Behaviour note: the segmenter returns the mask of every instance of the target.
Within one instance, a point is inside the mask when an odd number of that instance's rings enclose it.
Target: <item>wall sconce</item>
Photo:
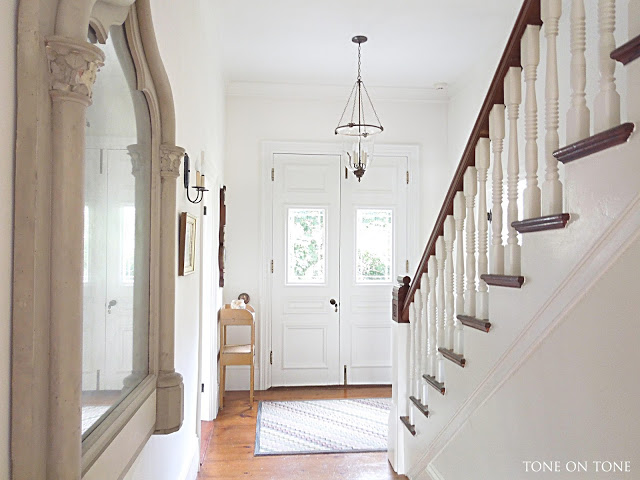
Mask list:
[[[186,190],[188,200],[192,203],[196,204],[201,202],[204,196],[204,192],[209,191],[204,187],[205,179],[205,175],[201,175],[199,171],[196,171],[196,185],[191,187],[195,189],[197,193],[195,199],[191,199],[189,193],[190,164],[190,160],[189,156],[185,152],[184,159],[184,186]]]

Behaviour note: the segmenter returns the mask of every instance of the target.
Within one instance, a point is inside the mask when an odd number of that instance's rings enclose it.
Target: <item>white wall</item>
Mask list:
[[[0,5],[0,75],[0,109],[3,113],[0,117],[0,188],[0,478],[9,478],[10,458],[9,454],[10,414],[10,358],[12,269],[13,215],[13,193],[15,138],[15,52],[16,38],[17,0],[5,0]]]
[[[336,142],[334,130],[349,92],[347,87],[343,98],[292,98],[233,95],[227,97],[227,131],[225,165],[225,180],[227,187],[227,240],[226,281],[223,295],[227,302],[236,298],[240,292],[249,292],[254,306],[259,306],[260,251],[261,197],[261,141]],[[419,144],[422,191],[422,200],[419,208],[421,221],[419,244],[424,247],[449,184],[453,169],[446,155],[447,121],[447,103],[384,101],[372,91],[372,97],[385,130],[375,141],[387,144]],[[227,390],[248,389],[248,372],[245,367],[229,368]],[[257,322],[260,322],[261,312],[257,311]]]
[[[636,478],[637,474],[596,474],[593,461],[631,461],[632,472],[637,472],[640,461],[640,416],[636,413],[640,387],[637,377],[637,340],[640,336],[637,272],[640,262],[640,236],[632,244],[563,319],[560,325],[509,380],[481,407],[477,410],[453,440],[434,462],[438,471],[448,480],[479,478],[522,479],[537,475],[526,471],[523,461],[560,461],[561,472],[545,474],[559,480],[573,478],[587,479],[617,477]],[[567,461],[587,461],[589,470],[585,473],[570,473],[565,470]]]
[[[219,61],[218,44],[218,26],[212,3],[205,0],[191,0],[178,3],[165,0],[153,0],[152,14],[160,51],[172,88],[176,111],[176,144],[185,148],[192,159],[192,176],[197,166],[206,176],[210,190],[203,204],[194,205],[187,202],[181,176],[178,180],[178,212],[186,211],[197,216],[200,228],[203,220],[208,222],[207,227],[217,233],[217,206],[218,188],[223,181],[224,125],[224,91]],[[197,245],[198,268],[194,274],[176,279],[176,294],[175,369],[184,376],[184,424],[178,432],[164,436],[152,436],[125,478],[132,479],[180,480],[194,477],[197,467],[198,444],[196,434],[197,403],[199,388],[198,373],[200,298],[200,261],[203,255],[214,255],[213,270],[217,271],[217,234],[213,245]],[[205,309],[211,317],[202,319],[215,325],[217,307],[214,303]],[[206,301],[218,302],[217,290],[204,292]],[[208,204],[207,217],[201,216],[201,207]],[[204,165],[200,165],[202,152],[204,152]]]

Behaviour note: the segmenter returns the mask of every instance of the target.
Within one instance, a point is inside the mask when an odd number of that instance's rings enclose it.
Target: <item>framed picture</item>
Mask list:
[[[218,254],[219,276],[219,287],[224,287],[224,276],[226,255],[225,244],[226,206],[226,186],[220,187],[219,213],[219,250]]]
[[[178,272],[180,276],[188,275],[195,271],[196,251],[196,217],[186,212],[182,212],[180,215],[179,234],[179,259]]]

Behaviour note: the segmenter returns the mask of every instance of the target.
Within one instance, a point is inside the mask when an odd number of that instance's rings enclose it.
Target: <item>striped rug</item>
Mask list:
[[[390,398],[369,398],[364,399],[313,400],[305,401],[263,401],[259,402],[256,429],[255,456],[267,455],[366,452],[387,450],[387,440],[388,420],[391,402]]]

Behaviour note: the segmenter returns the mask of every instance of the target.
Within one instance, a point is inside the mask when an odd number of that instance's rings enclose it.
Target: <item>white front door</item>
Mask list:
[[[374,165],[360,183],[346,171],[339,155],[311,155],[275,154],[273,160],[273,263],[272,286],[272,386],[309,385],[391,383],[390,321],[391,291],[396,275],[405,273],[407,252],[406,204],[407,196],[406,179],[407,157],[376,157]]]
[[[346,381],[350,384],[387,384],[391,382],[391,294],[396,276],[405,274],[407,266],[407,224],[406,219],[407,185],[406,181],[407,157],[376,157],[360,183],[350,173],[342,182],[341,207],[341,239],[340,288],[341,313],[340,317],[341,363],[346,373]]]
[[[272,350],[273,354],[272,385],[317,385],[336,384],[340,382],[339,333],[339,256],[340,234],[340,155],[275,155],[274,162],[273,243]],[[330,303],[331,298],[335,300],[335,306]]]

